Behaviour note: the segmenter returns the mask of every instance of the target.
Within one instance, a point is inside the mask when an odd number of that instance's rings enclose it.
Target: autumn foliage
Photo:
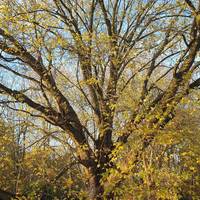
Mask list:
[[[12,198],[36,200],[79,199],[99,200],[103,199],[164,200],[200,200],[200,117],[199,92],[200,80],[199,76],[200,22],[200,0],[46,0],[0,0],[0,163],[0,199],[7,200]]]

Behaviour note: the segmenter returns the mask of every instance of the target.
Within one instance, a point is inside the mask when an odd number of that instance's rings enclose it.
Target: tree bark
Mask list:
[[[100,200],[107,199],[111,200],[114,199],[114,195],[112,194],[106,194],[104,193],[105,189],[104,187],[105,187],[102,183],[102,178],[106,171],[113,167],[113,164],[110,159],[110,156],[109,156],[112,150],[112,148],[108,150],[104,149],[101,150],[98,157],[97,158],[97,162],[93,162],[93,165],[90,167],[88,171],[90,175],[89,182],[89,189],[88,187],[89,193],[89,199],[94,200]]]
[[[96,174],[92,174],[92,175],[89,180],[89,199],[94,200],[101,200],[103,199],[103,195],[104,189],[102,185],[100,184],[101,176],[101,175]]]
[[[91,177],[89,181],[89,199],[94,200],[101,200],[105,199],[114,200],[114,195],[113,193],[105,194],[104,193],[104,185],[101,184],[101,180],[103,173],[102,171],[102,175],[100,172],[98,175],[98,173],[94,175],[94,173]]]
[[[0,200],[7,200],[16,199],[15,195],[11,193],[0,189]]]

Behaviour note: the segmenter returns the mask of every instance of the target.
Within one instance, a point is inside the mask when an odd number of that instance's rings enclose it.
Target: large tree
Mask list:
[[[76,150],[76,155],[79,163],[87,169],[90,176],[90,182],[89,193],[90,199],[102,199],[105,189],[102,180],[103,175],[111,169],[116,168],[112,153],[121,145],[126,144],[136,131],[140,130],[144,132],[140,139],[140,144],[134,153],[134,164],[139,163],[142,154],[154,140],[156,135],[176,116],[176,108],[183,98],[200,85],[200,79],[193,80],[200,64],[198,60],[198,53],[200,46],[200,1],[145,0],[55,0],[44,1],[22,0],[1,0],[0,27],[0,64],[2,76],[0,87],[2,99],[11,109],[15,102],[15,111],[20,110],[60,128],[70,137],[70,143]],[[27,109],[22,109],[19,104],[27,104]],[[113,198],[114,193],[110,192],[106,198]],[[119,185],[123,180],[123,178],[115,184]]]

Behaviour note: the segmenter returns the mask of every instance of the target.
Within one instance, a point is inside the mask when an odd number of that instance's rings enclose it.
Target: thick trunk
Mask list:
[[[14,194],[11,193],[0,189],[0,200],[7,200],[16,199]]]
[[[100,184],[101,176],[96,174],[97,175],[92,175],[89,181],[89,199],[94,200],[101,200],[103,199],[103,195],[104,189],[102,185]]]
[[[112,165],[110,161],[109,154],[110,153],[102,153],[102,154],[99,158],[99,164],[95,163],[95,165],[89,169],[90,176],[89,183],[89,199],[94,200],[98,200],[107,199],[111,200],[113,199],[113,195],[111,194],[106,194],[106,196],[105,197],[104,190],[104,185],[101,180],[104,174],[108,169],[112,167]]]
[[[114,199],[114,195],[112,193],[110,194],[106,194],[105,196],[104,191],[104,185],[102,184],[100,184],[101,178],[103,176],[97,175],[96,176],[92,176],[89,181],[89,199],[92,200],[100,200],[107,199],[112,200]]]

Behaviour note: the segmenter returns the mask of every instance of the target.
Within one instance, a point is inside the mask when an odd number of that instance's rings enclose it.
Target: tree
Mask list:
[[[0,156],[1,154],[0,161],[0,199],[6,200],[16,198],[38,199],[43,197],[53,199],[75,198],[80,196],[80,191],[84,189],[85,186],[78,167],[78,162],[73,159],[70,151],[67,149],[67,153],[61,149],[58,150],[52,146],[46,143],[46,136],[51,135],[53,133],[38,127],[33,127],[26,117],[26,121],[20,121],[18,116],[17,124],[9,123],[1,119],[0,122]],[[34,129],[36,129],[37,133],[40,137],[39,139],[29,144],[28,139],[24,141],[24,131],[26,130],[27,138],[29,130],[31,133],[31,137],[34,137]],[[41,132],[45,132],[43,137],[40,136]],[[63,160],[65,161],[63,165]]]
[[[193,92],[190,97],[184,98],[177,108],[175,117],[165,128],[160,130],[152,143],[144,150],[138,163],[134,166],[134,154],[140,143],[140,139],[147,130],[141,130],[135,131],[133,135],[129,139],[126,145],[121,146],[117,151],[112,153],[118,170],[112,170],[112,173],[108,174],[106,178],[110,184],[106,183],[106,192],[113,192],[121,199],[167,199],[171,200],[190,199],[199,199],[200,195],[198,188],[199,188],[199,171],[200,167],[199,158],[199,107],[199,103],[196,98],[198,95]],[[122,184],[115,186],[115,183],[121,178],[122,174],[124,180]],[[124,172],[119,174],[119,171]]]
[[[12,157],[13,152],[11,152],[15,147],[16,146],[14,140],[13,142],[13,137],[12,132],[13,134],[13,128],[6,123],[1,119],[0,122],[0,129],[1,127],[0,135],[1,139],[0,144],[0,153],[1,157],[0,160],[1,164],[0,166],[1,172],[0,177],[1,175],[0,186],[0,199],[7,200],[15,197],[15,195],[9,192],[5,191],[7,189],[13,186],[12,181],[14,178],[14,177],[13,173],[10,173],[13,166],[13,162]],[[5,174],[9,174],[9,176],[5,176]]]
[[[200,81],[199,77],[192,82],[199,67],[198,54],[200,43],[199,22],[200,2],[187,0],[185,2],[168,0],[163,1],[153,0],[146,1],[140,0],[135,1],[131,0],[100,0],[82,1],[70,0],[32,1],[2,0],[1,15],[0,39],[2,78],[0,85],[1,94],[7,104],[11,107],[16,104],[15,110],[28,113],[33,116],[60,128],[69,135],[76,150],[76,156],[80,164],[88,170],[90,187],[89,191],[89,199],[102,199],[106,184],[101,184],[105,173],[117,168],[113,158],[113,152],[117,151],[119,147],[124,145],[139,129],[143,133],[140,137],[140,143],[135,150],[133,164],[137,165],[142,159],[142,155],[162,129],[176,116],[176,109],[182,99],[190,93],[191,89],[198,88]],[[114,194],[110,191],[106,198],[114,198]],[[19,108],[21,104],[25,104],[29,107],[25,109]],[[18,82],[12,85],[12,78],[17,78]],[[123,175],[115,184],[120,184],[123,180]],[[131,95],[132,104],[126,102]]]

